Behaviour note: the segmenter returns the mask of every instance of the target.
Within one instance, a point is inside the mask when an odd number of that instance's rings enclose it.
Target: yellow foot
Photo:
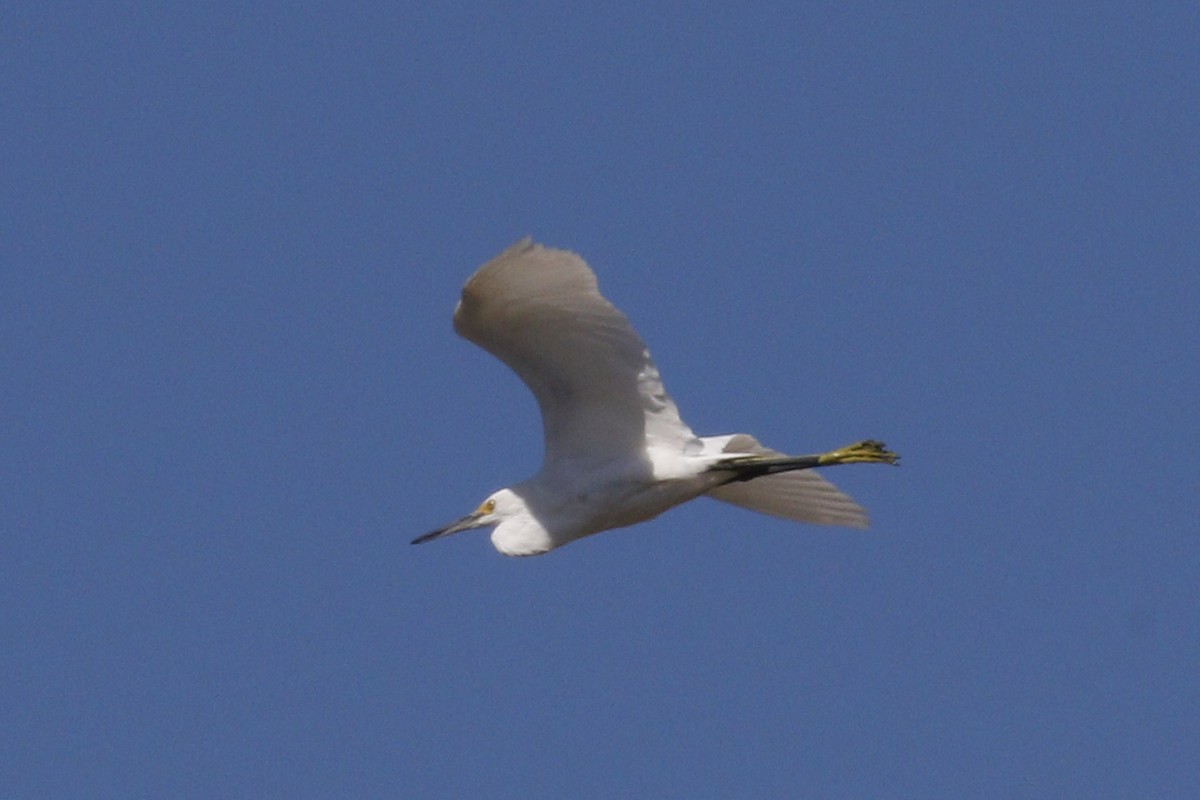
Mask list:
[[[881,442],[873,440],[865,440],[819,455],[819,466],[853,463],[876,463],[897,464],[899,459],[898,455],[885,449],[885,445]]]

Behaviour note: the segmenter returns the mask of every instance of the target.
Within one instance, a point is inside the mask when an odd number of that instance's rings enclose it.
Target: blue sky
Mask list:
[[[7,797],[1189,797],[1200,787],[1200,527],[1197,523],[1200,192],[1200,15],[1190,4],[1047,4],[1010,10],[948,3],[569,7],[564,4],[229,4],[15,4],[0,27],[0,368],[0,711],[0,795]],[[599,535],[537,559],[503,559],[480,532],[413,549],[407,542],[538,469],[541,433],[533,398],[503,366],[451,333],[450,316],[462,281],[482,262],[523,235],[581,252],[648,343],[685,418],[700,434],[748,431],[778,449],[805,453],[876,436],[904,455],[903,468],[844,467],[829,475],[873,512],[870,532],[803,527],[702,499],[635,528]]]

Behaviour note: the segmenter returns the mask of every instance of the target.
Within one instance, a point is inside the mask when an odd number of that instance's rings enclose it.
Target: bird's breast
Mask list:
[[[673,507],[694,498],[705,491],[705,487],[699,486],[692,480],[671,480],[667,481],[625,483],[617,484],[576,496],[570,516],[574,522],[573,539],[610,529],[628,526],[653,518]]]

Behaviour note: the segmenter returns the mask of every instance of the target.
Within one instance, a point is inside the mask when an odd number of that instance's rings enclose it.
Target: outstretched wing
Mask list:
[[[866,511],[851,498],[813,470],[800,470],[759,477],[748,481],[728,483],[709,490],[707,494],[716,499],[776,517],[805,523],[865,528],[869,525]],[[720,437],[705,437],[705,450],[723,453],[745,453],[749,455],[783,455],[761,445],[754,437],[745,434]]]
[[[562,461],[596,461],[642,455],[648,445],[683,449],[696,439],[665,390],[649,352],[624,315],[599,293],[595,275],[578,254],[544,247],[525,238],[482,266],[466,283],[454,315],[454,330],[507,364],[530,387],[540,407],[543,420],[546,464]]]

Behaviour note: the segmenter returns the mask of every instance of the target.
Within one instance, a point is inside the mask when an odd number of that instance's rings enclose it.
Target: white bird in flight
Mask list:
[[[766,448],[748,434],[698,437],[681,418],[645,346],[624,315],[600,294],[594,273],[576,253],[541,246],[525,238],[479,268],[466,283],[454,314],[454,330],[507,364],[530,387],[541,409],[546,450],[542,467],[534,477],[492,494],[474,511],[456,522],[412,540],[414,545],[477,527],[496,526],[490,537],[496,549],[509,557],[541,554],[591,534],[650,519],[675,506],[702,495],[785,519],[816,524],[867,527],[865,510],[810,468],[850,463],[897,463],[898,456],[873,439],[817,455],[788,456]]]

